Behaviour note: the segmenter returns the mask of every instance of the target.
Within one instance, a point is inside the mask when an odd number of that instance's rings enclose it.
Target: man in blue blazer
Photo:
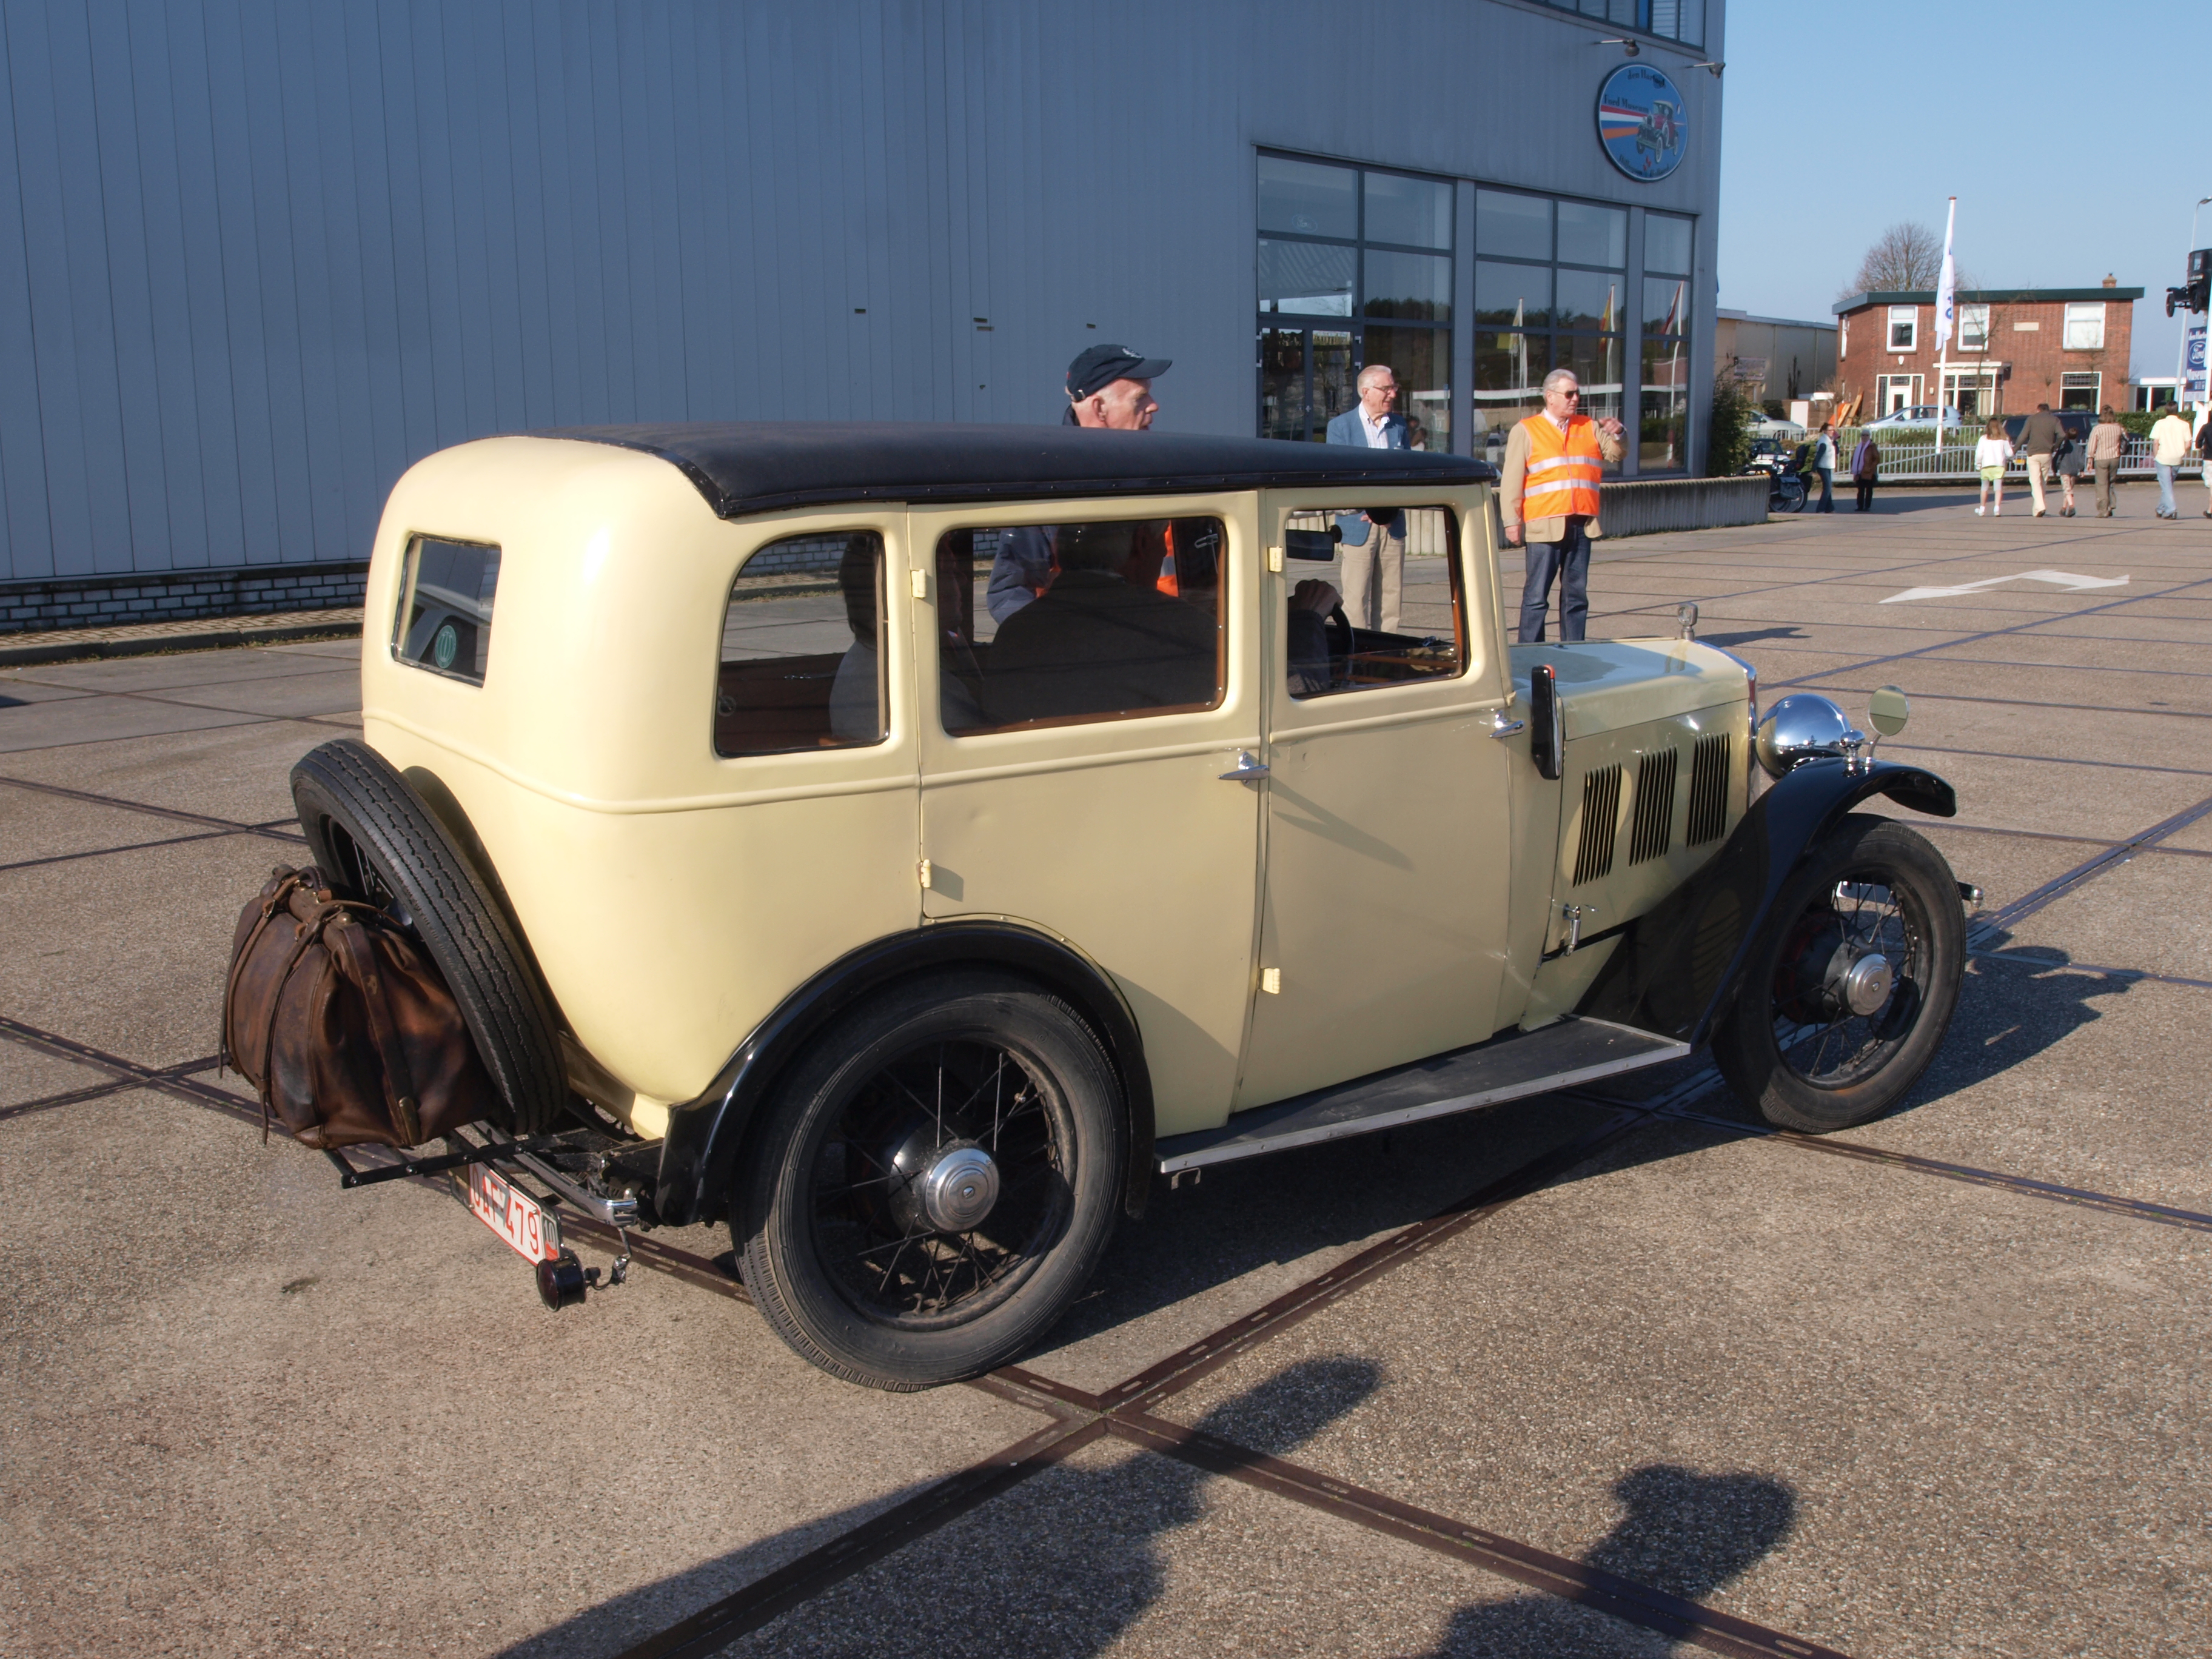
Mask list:
[[[1378,520],[1361,511],[1338,514],[1344,608],[1354,627],[1396,632],[1401,628],[1401,600],[1405,543],[1403,513],[1395,511]],[[1370,364],[1361,371],[1357,382],[1358,405],[1331,419],[1326,430],[1328,443],[1402,450],[1409,447],[1407,422],[1393,410],[1399,390],[1393,370],[1387,365]]]

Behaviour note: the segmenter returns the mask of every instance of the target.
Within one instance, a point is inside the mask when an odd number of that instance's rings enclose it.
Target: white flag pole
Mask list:
[[[1955,304],[1955,275],[1953,254],[1953,238],[1955,223],[1956,196],[1949,198],[1944,247],[1934,307],[1934,324],[1939,350],[1936,410],[1936,447],[1937,471],[1942,469],[1941,455],[1944,446],[1942,416],[1946,406],[1944,402],[1948,343],[1951,337]]]

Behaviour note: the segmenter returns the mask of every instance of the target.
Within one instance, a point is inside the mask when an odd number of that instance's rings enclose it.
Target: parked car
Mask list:
[[[1961,893],[1940,852],[1905,824],[1857,810],[1876,796],[1949,817],[1953,789],[1921,767],[1884,763],[1836,704],[1797,693],[1760,712],[1753,669],[1693,637],[1693,606],[1672,636],[1509,647],[1490,467],[1467,457],[1147,433],[799,422],[591,428],[473,441],[420,460],[395,485],[372,549],[362,664],[363,732],[310,751],[292,775],[301,823],[331,889],[415,935],[451,985],[501,1106],[434,1157],[337,1152],[350,1183],[442,1170],[465,1180],[477,1212],[534,1265],[550,1304],[585,1295],[561,1209],[623,1228],[726,1223],[758,1310],[797,1352],[843,1378],[906,1389],[987,1371],[1032,1347],[1094,1273],[1119,1217],[1141,1217],[1158,1178],[1598,1080],[1710,1048],[1740,1099],[1771,1123],[1832,1131],[1889,1109],[1929,1065],[1952,1015],[1964,958]],[[1435,619],[1382,632],[1325,611],[1336,514],[1383,508],[1430,515],[1447,553]],[[422,632],[433,600],[478,629],[448,651]],[[1885,688],[1871,709],[1880,732],[1902,729],[1904,696]]]
[[[1935,405],[1916,405],[1899,409],[1887,416],[1863,423],[1862,429],[1877,431],[1911,428],[1933,428],[1938,425],[1938,410]],[[1941,411],[1941,426],[1946,429],[1959,428],[1963,424],[1960,411],[1953,406],[1944,406]]]
[[[1762,414],[1752,420],[1750,430],[1754,438],[1795,441],[1802,441],[1807,434],[1807,429],[1802,424],[1783,418]]]
[[[2087,410],[2069,410],[2053,411],[2062,428],[2072,440],[2085,446],[2088,436],[2097,420],[2096,413]],[[2005,416],[2003,431],[2017,450],[2028,416],[2024,413]]]

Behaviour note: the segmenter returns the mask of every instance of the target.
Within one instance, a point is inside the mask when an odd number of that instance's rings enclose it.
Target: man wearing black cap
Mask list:
[[[1070,363],[1065,384],[1068,404],[1061,423],[1085,428],[1134,430],[1148,428],[1159,406],[1151,395],[1151,381],[1170,367],[1170,360],[1148,358],[1122,345],[1107,343],[1087,349]],[[985,599],[994,620],[1001,623],[1039,596],[1049,581],[1053,557],[1049,528],[1030,526],[1007,533],[1001,540],[993,567]]]
[[[1170,360],[1150,359],[1120,344],[1100,344],[1081,353],[1070,364],[1065,385],[1070,404],[1062,422],[1066,424],[1120,429],[1147,429],[1159,407],[1150,396],[1151,381],[1170,368]]]

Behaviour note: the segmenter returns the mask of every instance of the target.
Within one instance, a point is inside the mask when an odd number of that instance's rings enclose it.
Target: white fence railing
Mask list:
[[[1887,433],[1875,434],[1882,453],[1877,475],[1881,480],[1975,480],[1979,475],[1973,458],[1979,432],[1962,435],[1947,432],[1941,446],[1927,441],[1893,440]],[[2149,439],[2130,435],[2124,441],[2118,477],[2147,478],[2155,474]],[[1839,437],[1838,450],[1843,463],[1837,470],[1839,482],[1847,470],[1859,434],[1848,430]],[[2202,462],[2191,453],[2177,467],[2177,475],[2195,477],[2201,475]],[[2008,472],[2025,477],[2025,457],[2014,456]]]

